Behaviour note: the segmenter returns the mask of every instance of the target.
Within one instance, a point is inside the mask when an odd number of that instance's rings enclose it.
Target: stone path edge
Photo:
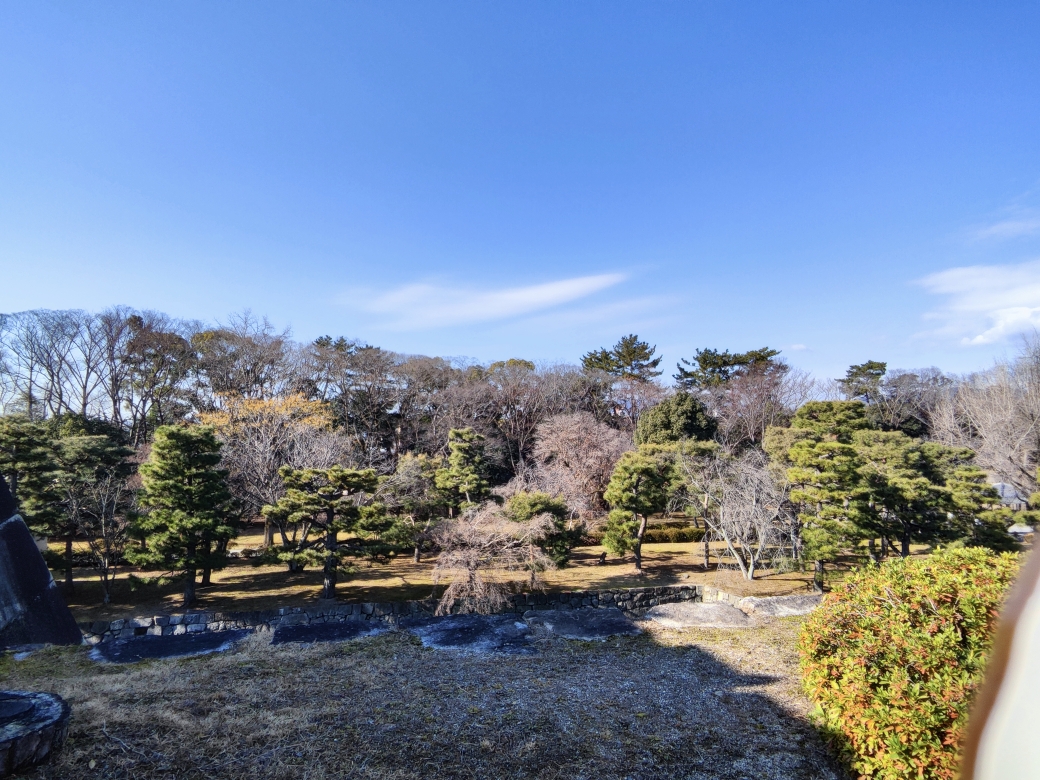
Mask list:
[[[403,617],[433,615],[436,608],[436,600],[385,602],[320,605],[304,607],[297,606],[261,611],[227,612],[204,611],[137,617],[79,624],[86,644],[93,645],[108,641],[146,635],[155,636],[172,636],[191,633],[247,629],[259,631],[272,631],[280,626],[303,625],[360,620],[377,620],[394,625]],[[521,615],[531,610],[617,608],[630,617],[639,617],[655,605],[687,601],[719,600],[719,593],[729,600],[735,598],[716,589],[700,585],[676,585],[655,587],[550,593],[515,594],[510,598],[510,606],[498,613]]]

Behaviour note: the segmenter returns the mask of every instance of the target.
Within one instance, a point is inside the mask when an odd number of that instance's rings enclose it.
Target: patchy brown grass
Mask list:
[[[54,763],[28,775],[35,778],[306,778],[634,778],[843,778],[804,717],[807,705],[797,689],[794,643],[800,619],[787,619],[749,630],[649,630],[642,636],[592,644],[543,639],[537,656],[476,656],[424,649],[408,634],[391,634],[340,644],[270,646],[261,634],[223,655],[115,666],[94,664],[84,648],[51,648],[21,661],[0,657],[0,675],[6,687],[54,691],[67,698],[74,707],[69,742]]]
[[[678,584],[707,584],[740,596],[767,596],[809,591],[811,574],[800,572],[777,573],[762,569],[755,580],[748,582],[735,569],[704,569],[701,543],[658,543],[643,545],[645,575],[636,576],[630,558],[621,559],[608,556],[604,565],[598,565],[602,546],[576,547],[569,565],[543,575],[546,589],[557,591],[642,587]],[[211,587],[199,587],[196,609],[227,611],[250,611],[317,602],[322,588],[322,574],[317,568],[289,574],[283,566],[254,566],[247,560],[233,560],[227,568],[213,573]],[[148,615],[181,610],[182,585],[175,581],[158,581],[158,572],[122,571],[112,585],[112,603],[102,606],[101,588],[92,569],[76,569],[74,593],[66,597],[77,621],[107,620],[134,615]],[[361,561],[356,563],[354,572],[342,580],[338,588],[339,600],[350,602],[382,602],[424,599],[441,592],[432,582],[433,557],[415,565],[410,556],[402,556],[385,565]],[[231,548],[256,547],[262,543],[262,531],[255,527],[235,541]],[[832,577],[839,580],[847,565],[829,567]],[[921,547],[914,552],[925,552],[928,548]]]
[[[603,548],[596,546],[575,548],[569,565],[544,574],[545,588],[554,591],[643,587],[676,584],[708,584],[739,595],[775,595],[805,591],[809,588],[807,576],[799,572],[777,574],[767,571],[750,583],[734,570],[704,570],[699,563],[700,545],[676,543],[644,545],[644,576],[636,576],[630,559],[608,558],[603,566],[598,563]],[[226,611],[267,609],[318,601],[322,585],[322,573],[317,568],[289,574],[283,566],[255,566],[247,561],[233,561],[226,569],[212,573],[213,585],[199,588],[196,608]],[[151,582],[132,581],[123,571],[112,586],[112,603],[102,606],[100,586],[90,570],[77,569],[74,592],[67,600],[78,621],[113,619],[134,614],[152,614],[180,610],[182,587],[177,581],[155,582],[157,573],[133,571],[135,578],[149,578]],[[337,589],[341,601],[397,601],[427,598],[441,591],[432,583],[433,558],[415,564],[410,557],[400,557],[385,565],[359,562]]]

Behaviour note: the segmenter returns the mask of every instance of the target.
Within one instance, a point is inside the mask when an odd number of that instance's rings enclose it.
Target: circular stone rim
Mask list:
[[[0,777],[5,777],[25,770],[44,762],[60,750],[67,736],[71,707],[62,697],[51,693],[7,690],[0,690],[0,697],[12,699],[28,699],[33,703],[32,708],[0,725]]]

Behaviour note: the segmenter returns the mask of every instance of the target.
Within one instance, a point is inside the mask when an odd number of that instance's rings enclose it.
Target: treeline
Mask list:
[[[515,358],[485,365],[399,354],[343,338],[324,337],[303,345],[248,312],[216,327],[118,307],[99,313],[38,311],[0,316],[0,468],[37,532],[66,542],[63,566],[71,588],[74,540],[87,540],[106,595],[114,566],[123,560],[185,574],[189,602],[198,571],[204,579],[226,561],[229,544],[244,522],[263,517],[266,533],[260,560],[279,561],[290,570],[322,565],[329,598],[349,558],[438,554],[438,573],[450,581],[448,602],[494,603],[503,572],[522,572],[533,587],[540,571],[566,562],[569,548],[591,530],[616,554],[633,553],[637,569],[650,515],[681,510],[707,527],[705,541],[722,540],[728,561],[752,578],[759,566],[822,564],[865,543],[876,558],[893,541],[904,554],[911,541],[1006,544],[988,477],[1001,479],[1028,496],[1035,490],[1040,440],[1040,350],[1026,349],[1017,361],[965,379],[928,371],[888,373],[885,364],[868,360],[828,388],[786,364],[775,349],[736,353],[705,348],[679,364],[668,388],[654,347],[633,334],[584,355],[581,366],[541,365]],[[203,499],[187,485],[211,485]]]

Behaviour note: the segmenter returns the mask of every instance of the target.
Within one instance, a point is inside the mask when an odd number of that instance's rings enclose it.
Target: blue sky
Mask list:
[[[698,348],[779,347],[793,364],[830,377],[866,359],[968,372],[1015,348],[1016,334],[1040,324],[1040,10],[1036,3],[715,3],[693,2],[67,3],[6,1],[0,10],[0,312],[42,307],[100,309],[118,302],[211,321],[249,307],[303,339],[342,334],[407,353],[571,361],[632,331],[657,344],[669,367]]]

